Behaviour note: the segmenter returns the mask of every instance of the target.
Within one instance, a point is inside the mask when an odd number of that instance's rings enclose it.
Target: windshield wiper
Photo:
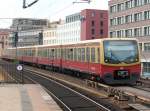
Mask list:
[[[112,56],[109,58],[114,61],[113,62],[117,63],[121,63],[123,61],[120,61],[118,57],[114,54],[114,53],[110,48],[110,51]],[[114,56],[115,60],[113,58]]]
[[[125,59],[123,61],[128,64],[134,62],[135,62],[134,57],[135,56],[130,56]],[[130,59],[133,59],[133,61],[130,61]]]

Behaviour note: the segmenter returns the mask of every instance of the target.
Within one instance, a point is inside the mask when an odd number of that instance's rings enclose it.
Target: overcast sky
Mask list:
[[[22,8],[23,2],[23,0],[0,0],[0,28],[5,28],[10,26],[11,24],[11,18],[19,18],[17,17],[26,18],[41,18],[48,19],[52,21],[57,20],[60,18],[64,18],[67,15],[75,13],[87,8],[94,9],[100,9],[104,10],[108,9],[108,0],[91,0],[91,3],[89,4],[87,3],[73,4],[74,1],[78,1],[76,0],[39,0],[37,3],[30,7],[25,9]],[[29,4],[35,0],[27,0],[25,1]],[[80,1],[82,0],[77,0]]]

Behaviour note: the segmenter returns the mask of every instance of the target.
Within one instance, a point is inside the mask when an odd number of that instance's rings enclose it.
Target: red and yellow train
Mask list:
[[[124,39],[106,38],[104,39],[90,40],[86,41],[82,41],[78,43],[67,44],[61,45],[49,45],[21,47],[18,47],[16,53],[16,48],[10,48],[6,50],[4,56],[3,54],[3,58],[11,60],[16,58],[16,56],[19,61],[26,63],[34,64],[49,68],[54,68],[55,70],[59,70],[63,71],[66,70],[71,71],[72,74],[76,74],[86,78],[91,79],[98,81],[103,81],[108,84],[132,84],[136,82],[140,77],[141,69],[140,60],[140,56],[139,52],[138,43],[135,39]]]

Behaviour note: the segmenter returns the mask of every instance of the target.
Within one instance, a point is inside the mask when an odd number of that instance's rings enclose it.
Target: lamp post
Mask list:
[[[14,33],[14,46],[16,49],[15,62],[17,61],[17,51],[18,39],[18,31],[17,31],[15,32]]]

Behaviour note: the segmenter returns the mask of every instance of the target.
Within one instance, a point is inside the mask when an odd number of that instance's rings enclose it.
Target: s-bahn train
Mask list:
[[[40,45],[36,46],[18,47],[16,53],[16,48],[8,48],[5,52],[3,56],[4,59],[7,59],[12,60],[16,58],[21,62],[39,65],[43,67],[50,68],[57,70],[65,71],[66,70],[71,72],[71,74],[80,76],[97,81],[102,81],[106,83],[107,84],[134,84],[140,77],[141,69],[140,60],[140,56],[139,52],[138,43],[136,39],[128,39],[108,38],[104,38],[106,39],[101,39],[82,41],[77,43],[58,45]]]

